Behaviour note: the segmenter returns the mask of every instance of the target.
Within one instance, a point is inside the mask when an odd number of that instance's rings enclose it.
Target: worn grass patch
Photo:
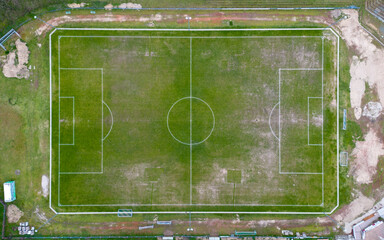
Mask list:
[[[336,204],[336,107],[333,103],[336,86],[334,76],[335,39],[328,32],[318,31],[251,31],[164,32],[66,31],[59,30],[52,37],[53,131],[53,189],[52,204],[61,211],[113,211],[124,206],[136,210],[164,210],[265,211],[330,211]]]

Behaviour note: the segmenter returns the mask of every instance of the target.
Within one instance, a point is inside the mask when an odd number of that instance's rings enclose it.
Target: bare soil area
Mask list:
[[[223,21],[277,21],[294,22],[299,21],[321,23],[331,24],[335,21],[331,16],[323,15],[316,16],[308,15],[299,16],[293,13],[291,13],[276,15],[266,14],[254,12],[245,12],[241,13],[237,12],[212,12],[208,13],[194,14],[190,24],[202,22],[217,24],[222,24]],[[115,14],[109,11],[108,13],[95,15],[73,15],[69,16],[67,15],[46,20],[50,25],[55,26],[70,22],[146,22],[150,23],[164,21],[173,21],[179,24],[185,24],[189,21],[185,19],[186,15],[184,14],[163,14],[159,13],[155,14],[148,14],[144,13],[139,16],[127,13],[128,14]],[[110,4],[105,5],[103,9],[110,10],[116,7],[128,9],[131,8],[141,8],[141,4],[128,3],[124,3],[118,6]],[[42,24],[35,32],[36,35],[40,35],[50,30],[50,26],[46,24]]]
[[[354,157],[354,161],[352,162],[352,166],[350,170],[354,176],[356,181],[360,184],[367,184],[372,182],[372,178],[376,173],[376,169],[379,158],[379,156],[384,155],[384,147],[382,142],[373,129],[370,129],[366,136],[364,141],[360,141],[356,142],[356,147],[352,153],[352,157]]]
[[[9,223],[17,223],[24,214],[16,205],[12,204],[7,207],[7,211],[6,213],[7,219]]]
[[[44,175],[43,174],[41,184],[42,190],[42,194],[44,197],[48,197],[49,191],[49,180],[48,176]]]
[[[72,4],[68,4],[66,5],[70,8],[81,8],[86,6],[86,3],[73,3]]]
[[[354,54],[350,68],[351,79],[350,84],[350,99],[351,105],[355,112],[355,118],[359,120],[362,112],[361,103],[365,90],[365,83],[367,82],[370,88],[377,88],[378,95],[381,105],[384,105],[384,83],[383,79],[384,73],[384,49],[378,47],[373,43],[374,39],[363,29],[358,20],[358,12],[355,10],[343,10],[343,13],[349,17],[341,21],[336,25],[343,39],[347,44],[350,49],[354,51]]]
[[[29,71],[27,67],[28,60],[29,56],[29,51],[27,45],[19,39],[17,39],[16,42],[16,50],[11,52],[8,54],[3,66],[3,73],[5,77],[12,78],[20,78],[18,79],[25,78],[29,78]]]

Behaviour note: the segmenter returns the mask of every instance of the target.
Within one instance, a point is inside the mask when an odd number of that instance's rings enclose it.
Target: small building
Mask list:
[[[384,219],[384,207],[380,209],[378,211],[379,216]]]
[[[15,185],[15,181],[8,181],[3,184],[4,194],[4,201],[7,202],[11,202],[15,200],[16,200],[16,194]]]

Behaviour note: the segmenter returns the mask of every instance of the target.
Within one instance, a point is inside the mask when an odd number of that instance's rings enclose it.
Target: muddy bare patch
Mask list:
[[[318,116],[313,116],[312,119],[311,123],[312,123],[317,127],[321,127],[323,124],[323,116],[321,115],[316,115]]]
[[[123,3],[119,5],[118,8],[123,9],[141,9],[142,7],[142,5],[137,3]]]
[[[49,191],[49,186],[48,188],[49,180],[48,176],[44,175],[42,177],[41,184],[42,190],[42,194],[44,197],[48,197]]]
[[[117,6],[111,5],[113,4],[108,4],[104,6],[104,9],[107,10],[112,10],[113,8],[122,9],[141,9],[142,7],[142,5],[137,3],[123,3]]]
[[[360,118],[362,113],[361,104],[365,89],[365,82],[368,82],[370,88],[377,88],[381,105],[384,105],[384,81],[382,81],[382,76],[384,76],[384,50],[376,47],[373,43],[373,39],[361,26],[358,20],[358,11],[354,10],[343,10],[343,14],[349,16],[348,19],[342,20],[337,26],[341,32],[342,37],[346,42],[349,48],[354,50],[356,55],[352,59],[350,70],[351,77],[350,86],[350,97],[351,105],[355,110],[355,115],[356,119]]]
[[[357,183],[362,184],[367,184],[372,182],[372,178],[375,174],[379,156],[384,155],[383,144],[373,129],[370,129],[368,133],[365,137],[365,141],[358,141],[356,144],[356,148],[353,150],[352,155],[355,158],[352,164],[351,172],[354,176]]]
[[[103,15],[90,16],[88,15],[70,16],[66,15],[49,20],[48,22],[50,25],[46,24],[42,25],[35,31],[35,35],[39,36],[46,32],[52,28],[51,26],[58,26],[65,23],[72,22],[147,22],[160,21],[166,19],[172,18],[170,15],[164,16],[160,14],[144,15],[140,17],[136,18],[129,15],[116,15],[111,13],[107,13]]]
[[[76,9],[74,8],[81,8],[86,6],[86,3],[73,3],[72,4],[68,4],[66,5],[70,8]]]
[[[9,223],[17,223],[24,214],[16,205],[12,204],[8,206],[7,209],[6,215]]]
[[[363,110],[362,115],[367,117],[371,120],[374,120],[380,116],[382,109],[382,104],[381,106],[380,102],[367,102],[369,103],[365,105]]]
[[[113,5],[112,4],[108,4],[104,6],[104,9],[107,10],[112,10],[113,9]]]
[[[23,78],[28,79],[30,74],[29,75],[29,71],[27,67],[29,54],[30,53],[26,44],[19,39],[17,39],[16,42],[16,50],[9,53],[4,63],[3,68],[3,73],[5,77],[22,79]]]

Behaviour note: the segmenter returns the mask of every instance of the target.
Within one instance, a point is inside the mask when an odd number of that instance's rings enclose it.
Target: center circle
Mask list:
[[[193,96],[188,96],[190,97],[185,97],[178,100],[172,105],[168,112],[167,117],[167,126],[170,134],[174,139],[180,143],[187,145],[197,145],[202,143],[206,141],[211,135],[214,129],[215,125],[215,119],[214,114],[211,108],[208,103],[201,99]]]

